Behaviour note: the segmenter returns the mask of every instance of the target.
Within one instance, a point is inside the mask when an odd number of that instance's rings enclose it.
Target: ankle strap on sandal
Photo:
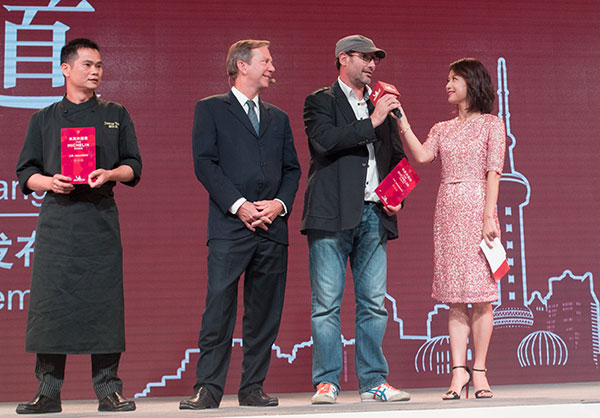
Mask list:
[[[473,368],[472,371],[479,372],[487,372],[487,368],[485,369],[479,369]]]
[[[458,365],[460,366],[456,366],[452,367],[452,370],[456,369],[461,368],[468,370],[468,367],[463,365]]]

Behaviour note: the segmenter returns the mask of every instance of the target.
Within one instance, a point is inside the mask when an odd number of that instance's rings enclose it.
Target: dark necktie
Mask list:
[[[259,123],[256,111],[255,110],[255,104],[253,101],[249,100],[246,102],[249,108],[248,111],[248,116],[253,127],[257,135],[258,135],[259,131]]]

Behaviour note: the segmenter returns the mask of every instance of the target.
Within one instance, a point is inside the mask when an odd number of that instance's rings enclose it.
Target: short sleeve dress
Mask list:
[[[434,218],[434,274],[432,290],[432,297],[444,303],[470,303],[491,302],[498,299],[496,283],[479,245],[482,239],[482,231],[485,200],[486,176],[488,171],[495,171],[501,174],[504,162],[505,146],[505,130],[503,121],[495,115],[483,114],[471,120],[462,122],[456,118],[448,121],[440,122],[433,126],[424,144],[441,162],[441,182],[438,193]],[[493,216],[500,232],[496,210]]]

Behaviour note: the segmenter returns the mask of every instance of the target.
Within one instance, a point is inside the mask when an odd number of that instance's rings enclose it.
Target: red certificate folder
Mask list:
[[[77,128],[61,128],[61,174],[72,178],[71,184],[85,184],[90,173],[95,170],[96,164],[95,131],[95,127],[81,127]]]
[[[406,158],[403,158],[383,180],[378,186],[375,191],[379,198],[385,205],[396,206],[401,203],[404,199],[414,188],[420,180],[420,178],[409,163]]]

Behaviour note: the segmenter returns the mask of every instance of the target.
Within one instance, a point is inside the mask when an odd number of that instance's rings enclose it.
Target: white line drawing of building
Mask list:
[[[519,345],[517,351],[518,359],[521,367],[534,366],[554,366],[558,365],[562,366],[566,365],[568,358],[568,349],[566,344],[562,338],[553,332],[547,331],[535,331],[523,339]]]
[[[592,273],[588,272],[581,276],[576,276],[571,270],[565,270],[560,276],[549,278],[548,283],[548,293],[544,296],[538,291],[534,291],[527,302],[529,306],[534,307],[536,314],[545,319],[544,327],[546,331],[551,332],[556,335],[560,335],[562,340],[574,350],[582,352],[576,356],[587,358],[591,356],[593,366],[600,367],[600,338],[599,334],[600,324],[600,303],[596,295]],[[523,365],[520,356],[518,361]]]
[[[501,191],[498,201],[498,214],[502,231],[502,238],[507,254],[507,259],[510,270],[505,280],[499,282],[499,299],[494,310],[494,327],[531,327],[533,323],[533,314],[526,304],[527,296],[527,282],[523,208],[529,204],[531,193],[530,184],[526,177],[515,169],[514,152],[517,141],[511,130],[510,115],[509,108],[506,61],[501,57],[497,62],[499,115],[505,122],[507,141],[507,157],[505,161],[505,168],[501,178]]]

